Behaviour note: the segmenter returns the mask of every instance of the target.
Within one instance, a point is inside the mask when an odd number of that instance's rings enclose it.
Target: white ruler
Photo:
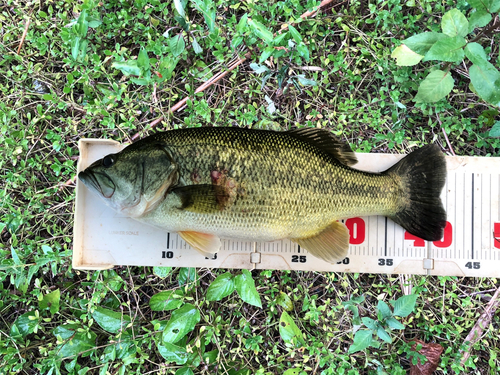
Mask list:
[[[348,272],[423,274],[434,275],[500,277],[500,158],[447,157],[448,178],[442,197],[449,218],[442,241],[427,242],[413,236],[387,218],[378,216],[350,218],[344,221],[350,231],[350,246],[348,257],[338,264],[330,264],[318,259],[288,240],[257,243],[241,241],[225,240],[221,250],[214,259],[207,259],[191,248],[176,233],[167,233],[118,214],[103,204],[101,200],[89,192],[84,185],[77,181],[73,257],[73,267],[77,269],[104,269],[119,265],[192,267],[302,270]],[[116,142],[107,140],[83,139],[79,141],[80,155],[78,172],[108,153],[118,152],[124,147]],[[357,154],[358,160],[357,168],[376,172],[385,170],[404,156],[402,155],[376,154]]]

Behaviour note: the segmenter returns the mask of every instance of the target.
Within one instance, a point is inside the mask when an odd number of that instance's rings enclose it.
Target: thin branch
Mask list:
[[[456,156],[450,142],[446,132],[443,126],[438,114],[436,114],[437,119],[441,127],[441,129],[446,140],[448,146],[453,156]]]
[[[24,41],[26,37],[31,21],[30,17],[28,17],[23,34],[22,35],[21,39],[17,52],[17,54],[19,54],[24,43]],[[30,11],[30,15],[31,17],[31,13]]]
[[[500,304],[500,287],[498,287],[495,293],[476,323],[467,336],[464,342],[467,346],[467,350],[461,351],[462,355],[461,364],[463,366],[470,356],[470,351],[472,347],[480,338],[484,329],[488,327],[494,315]]]

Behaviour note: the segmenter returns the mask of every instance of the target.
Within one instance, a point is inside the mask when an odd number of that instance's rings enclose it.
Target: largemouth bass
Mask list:
[[[349,233],[347,227],[337,220],[356,216],[385,215],[416,236],[432,241],[441,239],[446,221],[446,214],[439,196],[446,179],[445,159],[437,145],[428,145],[414,151],[383,173],[369,173],[350,168],[357,160],[350,147],[325,130],[306,128],[283,132],[221,127],[205,127],[169,131],[152,135],[126,147],[119,153],[107,155],[79,173],[78,177],[89,189],[98,193],[113,209],[142,222],[170,231],[178,232],[185,241],[204,255],[216,253],[221,246],[220,237],[258,241],[270,241],[287,238],[297,243],[315,256],[332,263],[342,260],[346,256],[349,244]]]

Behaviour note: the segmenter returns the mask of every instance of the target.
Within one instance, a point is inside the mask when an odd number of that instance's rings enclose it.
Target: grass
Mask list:
[[[255,32],[237,26],[244,13],[274,32],[315,6],[318,2],[289,0],[279,2],[197,1],[184,6],[186,16],[183,24],[173,3],[151,0],[119,1],[4,1],[0,6],[0,170],[1,180],[0,289],[0,374],[147,374],[151,373],[180,374],[299,374],[406,374],[413,354],[408,343],[415,339],[439,343],[446,349],[439,360],[438,374],[497,374],[500,366],[499,317],[495,315],[465,364],[461,365],[463,342],[498,286],[496,279],[412,276],[408,281],[419,296],[413,314],[401,320],[406,329],[393,332],[393,343],[351,354],[347,350],[353,342],[353,314],[342,303],[364,294],[359,315],[376,319],[378,300],[388,301],[403,296],[402,277],[386,275],[267,271],[251,272],[263,308],[246,303],[236,292],[216,302],[206,299],[208,286],[226,270],[196,269],[154,269],[150,267],[119,267],[106,271],[84,272],[71,269],[74,185],[70,183],[76,172],[77,142],[82,137],[105,138],[126,141],[139,132],[141,136],[153,133],[148,124],[161,116],[166,117],[155,130],[208,125],[241,126],[280,130],[299,125],[327,127],[361,152],[400,152],[434,141],[450,154],[443,132],[447,134],[456,155],[499,156],[500,140],[489,136],[489,130],[498,112],[486,116],[484,111],[493,109],[471,92],[462,65],[451,69],[457,86],[450,96],[433,105],[414,104],[418,80],[425,76],[425,68],[397,67],[389,55],[398,41],[422,31],[436,29],[443,13],[456,2],[343,2],[295,25],[304,46],[268,60],[269,68],[278,71],[289,63],[281,78],[303,74],[318,85],[279,87],[279,75],[273,76],[261,87],[262,75],[255,74],[248,63],[258,63],[268,44]],[[152,296],[163,291],[175,291],[183,306],[192,306],[201,315],[191,331],[173,347],[166,348],[162,339],[166,326],[176,310],[156,311],[149,302]],[[251,51],[250,59],[204,92],[194,95],[195,88],[224,68],[243,51]],[[284,339],[280,321],[286,310],[304,338]],[[142,61],[138,77],[129,76],[111,64],[122,61],[131,70],[143,50],[149,56],[149,66]],[[499,66],[500,35],[493,35],[487,42],[492,63]],[[169,113],[169,108],[188,95],[192,97],[183,111]],[[88,29],[75,25],[86,8]],[[271,114],[265,96],[272,101],[277,111]],[[28,30],[21,50],[17,53],[24,30]],[[175,37],[184,39],[184,47],[173,42]],[[467,12],[467,4],[459,1],[458,8]]]

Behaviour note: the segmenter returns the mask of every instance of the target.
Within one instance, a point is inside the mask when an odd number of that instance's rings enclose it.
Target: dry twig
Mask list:
[[[26,23],[25,28],[23,32],[19,46],[17,52],[17,54],[19,54],[24,43],[24,41],[26,37],[31,21],[30,17],[32,13],[32,11],[31,11]]]
[[[474,326],[469,333],[466,338],[464,342],[467,346],[467,350],[461,351],[462,355],[461,364],[463,366],[470,356],[470,350],[472,347],[480,338],[484,329],[487,328],[490,323],[493,316],[500,305],[500,285],[496,291],[492,298],[486,307],[485,311],[481,315]]]

